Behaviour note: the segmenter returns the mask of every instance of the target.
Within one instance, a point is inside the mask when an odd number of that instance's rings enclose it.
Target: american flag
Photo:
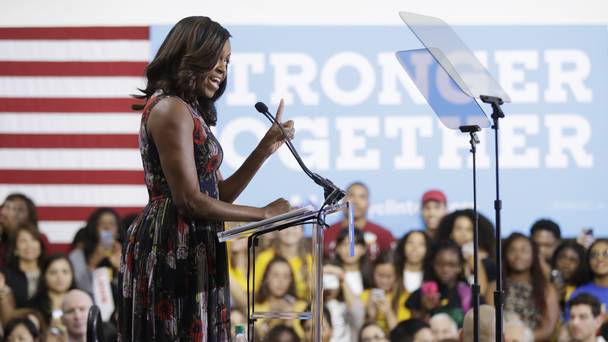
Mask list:
[[[143,172],[137,136],[141,114],[131,110],[130,106],[135,102],[129,95],[136,93],[136,88],[144,85],[143,73],[150,56],[149,27],[50,27],[46,28],[0,28],[0,200],[11,192],[21,192],[31,197],[38,207],[39,226],[53,244],[70,244],[75,233],[94,209],[102,206],[113,207],[121,214],[138,212],[147,201],[147,193],[143,181]]]

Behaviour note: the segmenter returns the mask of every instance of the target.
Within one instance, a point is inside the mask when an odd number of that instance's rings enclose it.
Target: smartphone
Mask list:
[[[370,295],[372,299],[376,300],[380,300],[384,298],[385,298],[385,292],[383,289],[377,288],[372,288],[371,291]]]
[[[338,276],[332,273],[324,273],[323,276],[323,289],[326,290],[332,290],[339,289],[340,286],[340,282]]]
[[[101,230],[99,233],[100,243],[104,246],[108,248],[111,248],[114,244],[114,235],[112,231],[108,230]]]

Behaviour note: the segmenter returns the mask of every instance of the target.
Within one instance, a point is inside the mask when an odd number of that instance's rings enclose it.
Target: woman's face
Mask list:
[[[454,223],[452,232],[451,237],[454,242],[460,246],[462,246],[467,243],[473,240],[473,232],[474,228],[473,223],[467,216],[458,216],[454,221]]]
[[[434,270],[437,277],[440,282],[445,285],[452,285],[458,278],[458,276],[461,272],[461,265],[459,256],[457,252],[451,249],[444,249],[439,251],[434,260],[433,265]]]
[[[41,254],[41,247],[40,242],[29,232],[24,230],[20,230],[16,239],[16,243],[15,254],[21,259],[27,261],[37,261]]]
[[[281,298],[286,295],[293,280],[291,269],[289,264],[284,262],[274,262],[268,272],[266,280],[270,294],[274,297]]]
[[[337,245],[336,250],[339,257],[343,264],[350,265],[357,264],[361,258],[365,253],[365,245],[360,243],[355,243],[355,251],[354,256],[350,256],[350,251],[349,242],[348,238],[344,239]]]
[[[404,252],[407,262],[411,264],[418,264],[422,263],[425,257],[426,253],[426,242],[425,238],[424,233],[420,232],[415,232],[410,235],[404,245]]]
[[[556,259],[556,268],[560,271],[566,281],[572,278],[580,265],[581,261],[578,254],[571,248],[565,248],[561,250]]]
[[[115,216],[111,213],[108,212],[101,214],[97,223],[97,230],[98,232],[105,231],[111,231],[115,239],[116,237],[117,239],[118,231],[118,223]]]
[[[221,84],[225,79],[227,75],[227,70],[230,58],[231,52],[231,47],[230,42],[231,41],[227,40],[223,47],[220,57],[213,69],[207,73],[204,77],[203,81],[203,87],[204,95],[208,98],[212,98],[218,90]]]
[[[28,221],[28,208],[26,202],[18,198],[6,201],[5,202],[0,211],[0,223],[4,226],[11,231],[13,231]]]
[[[34,338],[30,333],[26,326],[22,324],[18,324],[13,330],[10,335],[7,336],[6,341],[9,342],[33,342]]]
[[[592,248],[589,253],[590,265],[592,272],[594,276],[608,276],[608,243],[598,242]]]
[[[57,259],[51,263],[46,272],[45,276],[45,280],[47,284],[48,289],[56,293],[64,293],[68,291],[72,282],[73,276],[68,260],[64,259]]]
[[[394,266],[390,263],[384,263],[382,264],[378,264],[375,268],[373,274],[373,279],[376,287],[383,289],[387,293],[391,292],[396,280],[396,276]]]
[[[506,252],[506,258],[509,265],[511,269],[515,272],[525,272],[530,271],[533,261],[533,252],[532,245],[530,241],[524,238],[517,238],[513,240]]]
[[[378,326],[374,324],[375,325],[370,325],[366,327],[365,327],[361,333],[361,342],[388,342],[386,335],[382,329]]]

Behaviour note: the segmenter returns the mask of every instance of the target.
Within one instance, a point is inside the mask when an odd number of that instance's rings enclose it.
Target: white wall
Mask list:
[[[50,26],[93,25],[134,25],[171,24],[186,16],[193,15],[207,15],[223,24],[284,24],[357,25],[402,25],[397,13],[401,10],[426,14],[442,18],[452,24],[608,24],[608,0],[459,0],[376,0],[372,1],[354,0],[224,0],[209,1],[205,0],[101,0],[97,1],[83,0],[5,0],[0,3],[0,26]]]

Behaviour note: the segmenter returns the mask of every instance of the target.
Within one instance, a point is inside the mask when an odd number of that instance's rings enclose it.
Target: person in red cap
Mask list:
[[[431,239],[435,239],[440,221],[447,212],[447,199],[444,193],[439,190],[433,189],[423,193],[421,204],[421,215],[425,227],[425,231]]]
[[[346,199],[353,203],[354,221],[355,227],[363,231],[367,249],[371,259],[374,259],[382,252],[390,250],[395,240],[391,232],[385,228],[367,219],[367,213],[369,206],[369,190],[367,186],[360,182],[354,182],[347,188]],[[345,216],[342,221],[334,224],[329,228],[324,231],[324,250],[327,257],[334,255],[336,244],[336,239],[342,229],[348,227],[348,218]]]

